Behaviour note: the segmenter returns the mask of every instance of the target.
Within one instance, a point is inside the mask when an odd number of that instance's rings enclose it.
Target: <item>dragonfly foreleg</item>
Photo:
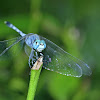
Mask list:
[[[33,66],[36,60],[37,59],[32,58],[32,66]]]
[[[33,49],[32,49],[29,57],[29,61],[27,62],[29,62],[29,66],[30,68],[33,67],[34,64],[39,57],[38,58],[38,53]]]
[[[40,52],[40,56],[43,56],[42,52],[41,54]]]
[[[29,62],[29,67],[31,68],[34,64],[33,63],[35,59],[34,58],[34,52],[36,52],[32,49],[30,54],[28,64]]]
[[[39,57],[38,58],[38,54],[39,53],[35,52],[35,56],[37,60]]]
[[[31,61],[31,58],[29,57],[28,63],[30,68],[31,68],[31,63],[30,65]]]

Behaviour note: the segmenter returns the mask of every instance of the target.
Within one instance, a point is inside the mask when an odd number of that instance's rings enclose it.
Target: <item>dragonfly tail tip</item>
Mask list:
[[[11,22],[5,21],[3,22],[7,25],[11,24],[9,23]]]
[[[8,23],[6,22],[8,21],[4,21],[4,24]]]

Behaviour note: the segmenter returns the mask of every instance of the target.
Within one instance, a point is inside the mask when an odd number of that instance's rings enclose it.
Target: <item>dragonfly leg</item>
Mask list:
[[[33,67],[33,66],[35,62],[39,57],[38,58],[38,53],[33,49],[32,49],[29,57],[29,61],[27,62],[29,62],[29,66],[30,68]]]
[[[35,64],[33,63],[37,60],[33,58],[29,58],[29,66],[30,68]]]
[[[35,61],[37,60],[33,58],[32,59],[32,66],[33,66]]]
[[[41,54],[40,52],[40,56],[43,56],[42,52]]]
[[[30,65],[31,58],[29,57],[28,63],[30,68],[31,68],[31,63]]]
[[[36,51],[35,54],[36,59],[38,59],[38,53]]]
[[[29,57],[29,60],[28,63],[29,63],[29,66],[31,68],[34,64],[33,64],[34,58],[33,58],[34,57],[34,50],[32,49]],[[32,63],[31,63],[32,60]],[[32,65],[31,64],[32,64]]]

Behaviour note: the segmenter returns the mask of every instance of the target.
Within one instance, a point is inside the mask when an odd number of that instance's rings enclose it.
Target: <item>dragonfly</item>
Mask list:
[[[86,75],[90,76],[92,73],[91,68],[84,62],[77,58],[73,56],[69,53],[65,51],[54,43],[46,38],[43,37],[39,35],[32,33],[24,34],[26,33],[24,33],[12,24],[10,22],[6,21],[5,22],[6,25],[14,30],[20,34],[20,37],[17,37],[13,39],[8,40],[0,41],[0,44],[5,44],[9,42],[12,42],[10,43],[12,44],[7,47],[1,50],[0,55],[1,56],[2,56],[11,48],[15,45],[22,41],[25,41],[22,43],[25,43],[24,48],[25,52],[29,58],[28,63],[30,68],[32,68],[32,67],[39,57],[42,56],[43,58],[43,68],[47,69],[48,70],[56,72],[60,74],[62,74],[68,76],[77,77],[81,77],[83,74]],[[10,41],[14,40],[13,41],[13,42]]]

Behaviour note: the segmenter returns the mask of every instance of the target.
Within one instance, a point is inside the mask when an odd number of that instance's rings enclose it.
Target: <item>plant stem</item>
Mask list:
[[[33,68],[31,69],[30,83],[29,83],[28,95],[27,95],[27,100],[34,100],[34,97],[35,97],[35,92],[36,92],[37,83],[38,83],[39,76],[41,71],[41,72],[42,66],[43,65],[43,62],[37,60],[37,62],[34,64]],[[37,67],[39,67],[39,70],[37,69]],[[34,70],[33,69],[34,68]],[[36,68],[36,69],[35,69]]]

